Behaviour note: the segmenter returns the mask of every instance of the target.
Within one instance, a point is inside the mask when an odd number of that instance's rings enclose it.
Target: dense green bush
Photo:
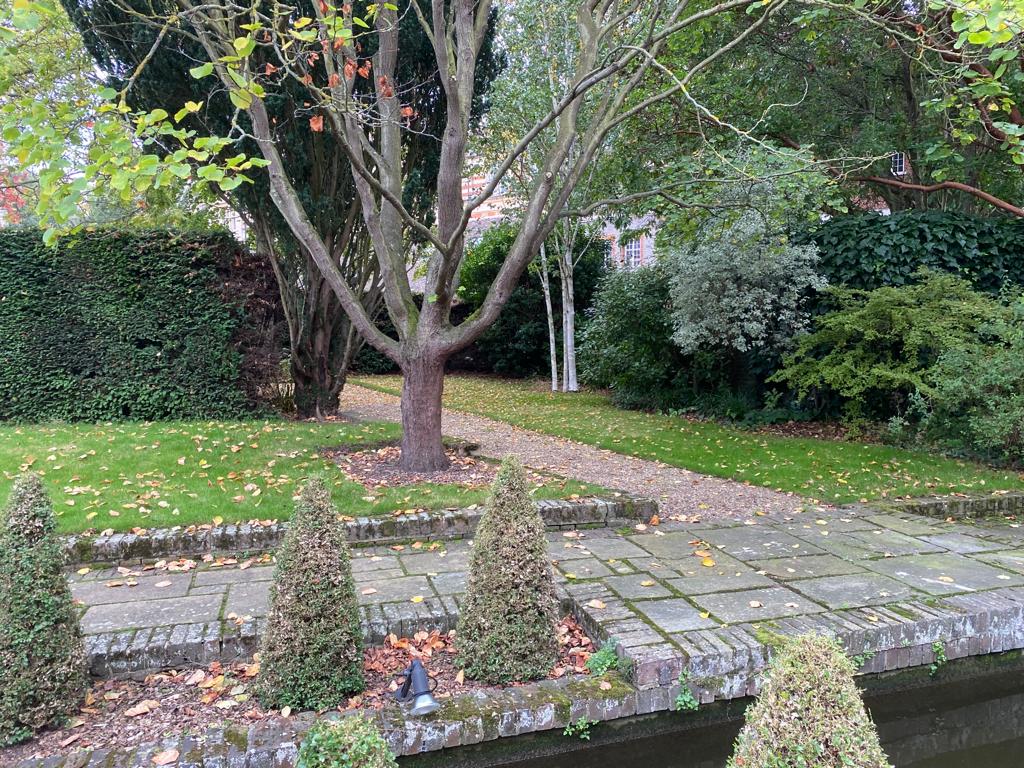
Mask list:
[[[64,550],[55,534],[55,521],[52,506],[39,477],[30,473],[21,477],[14,484],[0,526],[0,747],[29,738],[34,732],[52,723],[60,722],[77,709],[84,695],[88,680],[83,641],[69,587],[63,572]]]
[[[754,207],[736,211],[728,210],[709,214],[694,235],[672,249],[665,263],[670,276],[670,292],[675,343],[686,353],[717,347],[744,352],[759,350],[770,352],[787,349],[796,335],[806,330],[808,322],[808,300],[827,283],[817,272],[818,254],[815,244],[795,244],[781,225]]]
[[[240,381],[242,359],[234,342],[242,322],[243,297],[225,297],[224,290],[231,282],[224,274],[240,251],[228,234],[187,234],[101,231],[66,237],[54,249],[43,246],[38,231],[0,229],[0,420],[92,420],[190,418],[241,414],[247,406]]]
[[[345,528],[331,500],[329,489],[322,478],[313,476],[308,480],[300,495],[284,541],[278,553],[268,615],[260,653],[260,674],[257,687],[260,699],[265,706],[315,710],[331,708],[345,702],[348,696],[363,689],[362,633]]]
[[[548,373],[549,369],[549,343],[545,305],[538,271],[540,265],[536,264],[524,272],[497,320],[469,349],[452,360],[450,367],[497,373],[505,376],[522,377]],[[460,272],[459,297],[463,303],[459,309],[459,315],[469,314],[480,307],[516,236],[515,227],[506,225],[489,228],[479,241],[468,249]],[[578,245],[583,250],[573,271],[577,329],[585,325],[585,309],[590,306],[599,280],[604,271],[605,241],[598,239],[591,241],[581,237]],[[549,254],[549,274],[556,334],[561,346],[561,296],[560,279],[553,254]]]
[[[934,389],[934,368],[941,355],[955,350],[972,348],[992,335],[996,323],[1007,317],[1007,309],[991,296],[973,291],[967,281],[942,272],[920,273],[920,282],[898,287],[883,287],[871,291],[834,287],[828,293],[836,309],[818,318],[813,332],[799,338],[796,350],[785,358],[784,367],[771,378],[791,385],[801,396],[820,389],[845,397],[848,417],[886,417],[904,410],[912,393],[918,392],[927,397]]]
[[[865,709],[854,681],[855,666],[835,640],[815,635],[805,635],[790,641],[771,661],[756,702],[747,709],[744,726],[737,739],[734,753],[728,764],[729,768],[889,768],[890,764],[881,748],[876,730]]]
[[[557,607],[543,519],[530,495],[523,468],[517,459],[510,457],[503,462],[492,487],[492,494],[475,534],[466,593],[462,603],[457,635],[458,659],[470,678],[493,684],[544,678],[556,663],[558,650],[556,635]]]
[[[1017,302],[1013,321],[999,325],[997,342],[950,350],[941,356],[933,373],[934,385],[929,397],[920,401],[920,423],[915,423],[914,414],[900,420],[899,426],[920,431],[920,437],[947,450],[996,462],[1020,464],[1024,461],[1024,303]]]
[[[351,715],[336,721],[318,720],[307,733],[300,746],[296,768],[397,768],[397,763],[386,742],[374,724],[363,715]]]
[[[820,254],[820,270],[830,283],[869,290],[884,286],[898,286],[913,282],[915,274],[922,266],[961,275],[980,290],[997,293],[1008,283],[1024,284],[1024,220],[1013,218],[988,218],[941,211],[916,211],[883,216],[869,213],[837,217],[821,224],[812,232],[802,235],[817,244]]]
[[[611,389],[614,402],[621,407],[666,409],[678,406],[684,386],[680,379],[686,360],[672,339],[673,328],[670,315],[668,274],[662,266],[651,266],[632,271],[618,270],[609,273],[602,280],[586,327],[582,333],[578,352],[581,381],[590,386]]]

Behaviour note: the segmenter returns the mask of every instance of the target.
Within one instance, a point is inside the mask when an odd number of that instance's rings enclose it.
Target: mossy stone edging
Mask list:
[[[239,523],[231,524],[150,529],[143,533],[115,533],[108,535],[70,535],[63,539],[69,562],[78,563],[107,562],[123,562],[153,558],[201,555],[214,552],[233,553],[273,550],[281,545],[288,523]],[[480,507],[374,518],[360,517],[346,522],[348,541],[357,545],[383,544],[419,538],[456,539],[471,536],[484,510]],[[549,530],[573,529],[579,527],[615,527],[624,523],[648,519],[657,512],[657,503],[652,499],[625,497],[616,499],[542,500],[536,503]]]
[[[884,501],[875,501],[851,505],[850,508],[859,512],[866,510],[913,514],[942,519],[969,519],[990,516],[1024,513],[1024,492],[998,491],[987,493],[972,493],[963,495],[922,497]]]

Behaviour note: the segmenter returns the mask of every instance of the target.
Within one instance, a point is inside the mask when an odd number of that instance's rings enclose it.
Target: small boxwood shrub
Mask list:
[[[9,745],[31,737],[34,732],[52,723],[59,723],[77,709],[84,695],[88,680],[82,635],[68,585],[62,569],[64,557],[63,549],[54,533],[55,521],[52,506],[39,477],[33,473],[20,477],[14,484],[0,527],[0,746]]]
[[[756,702],[747,709],[744,726],[739,735],[728,768],[786,768],[802,766],[817,768],[891,768],[881,747],[876,730],[866,711],[853,678],[856,668],[834,639],[816,635],[805,635],[784,644],[770,663]]]
[[[296,768],[397,768],[397,763],[385,740],[371,721],[360,715],[352,715],[336,721],[318,720],[309,731],[300,746]]]
[[[463,600],[457,635],[459,661],[470,678],[493,684],[544,678],[557,661],[558,648],[556,636],[557,606],[543,520],[530,496],[523,468],[517,459],[509,456],[503,463],[493,484],[492,494],[475,534],[466,595]]]
[[[337,706],[364,687],[363,676],[362,634],[346,534],[323,477],[311,477],[303,488],[284,541],[277,555],[277,565],[271,590],[271,603],[260,653],[260,673],[257,686],[258,696],[265,706],[321,710]]]

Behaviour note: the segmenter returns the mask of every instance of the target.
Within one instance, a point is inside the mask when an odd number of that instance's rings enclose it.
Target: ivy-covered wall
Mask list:
[[[819,248],[820,259],[819,268],[831,283],[869,290],[885,286],[898,286],[913,282],[913,275],[922,266],[957,274],[971,282],[976,289],[995,293],[1008,283],[1024,284],[1024,220],[1012,218],[988,218],[938,211],[908,212],[885,216],[870,213],[838,217],[826,222],[804,238],[812,240]]]
[[[247,282],[228,278],[231,267],[245,261],[228,233],[177,233],[165,231],[101,231],[69,236],[52,249],[43,245],[37,230],[0,230],[0,419],[25,421],[195,418],[240,415],[251,405],[241,378],[243,354],[236,339],[252,328],[244,311],[250,297],[228,295]]]

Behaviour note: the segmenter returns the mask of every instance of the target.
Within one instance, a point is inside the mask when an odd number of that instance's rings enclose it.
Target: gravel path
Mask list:
[[[480,455],[499,458],[510,453],[516,454],[527,465],[536,469],[635,494],[656,498],[665,514],[699,515],[705,518],[746,517],[756,512],[787,513],[805,505],[805,501],[797,495],[705,475],[666,465],[660,462],[631,457],[568,440],[523,429],[484,417],[445,409],[443,416],[443,434],[480,444]],[[400,421],[399,399],[391,395],[350,384],[345,387],[342,397],[342,408],[346,416],[362,420]]]

